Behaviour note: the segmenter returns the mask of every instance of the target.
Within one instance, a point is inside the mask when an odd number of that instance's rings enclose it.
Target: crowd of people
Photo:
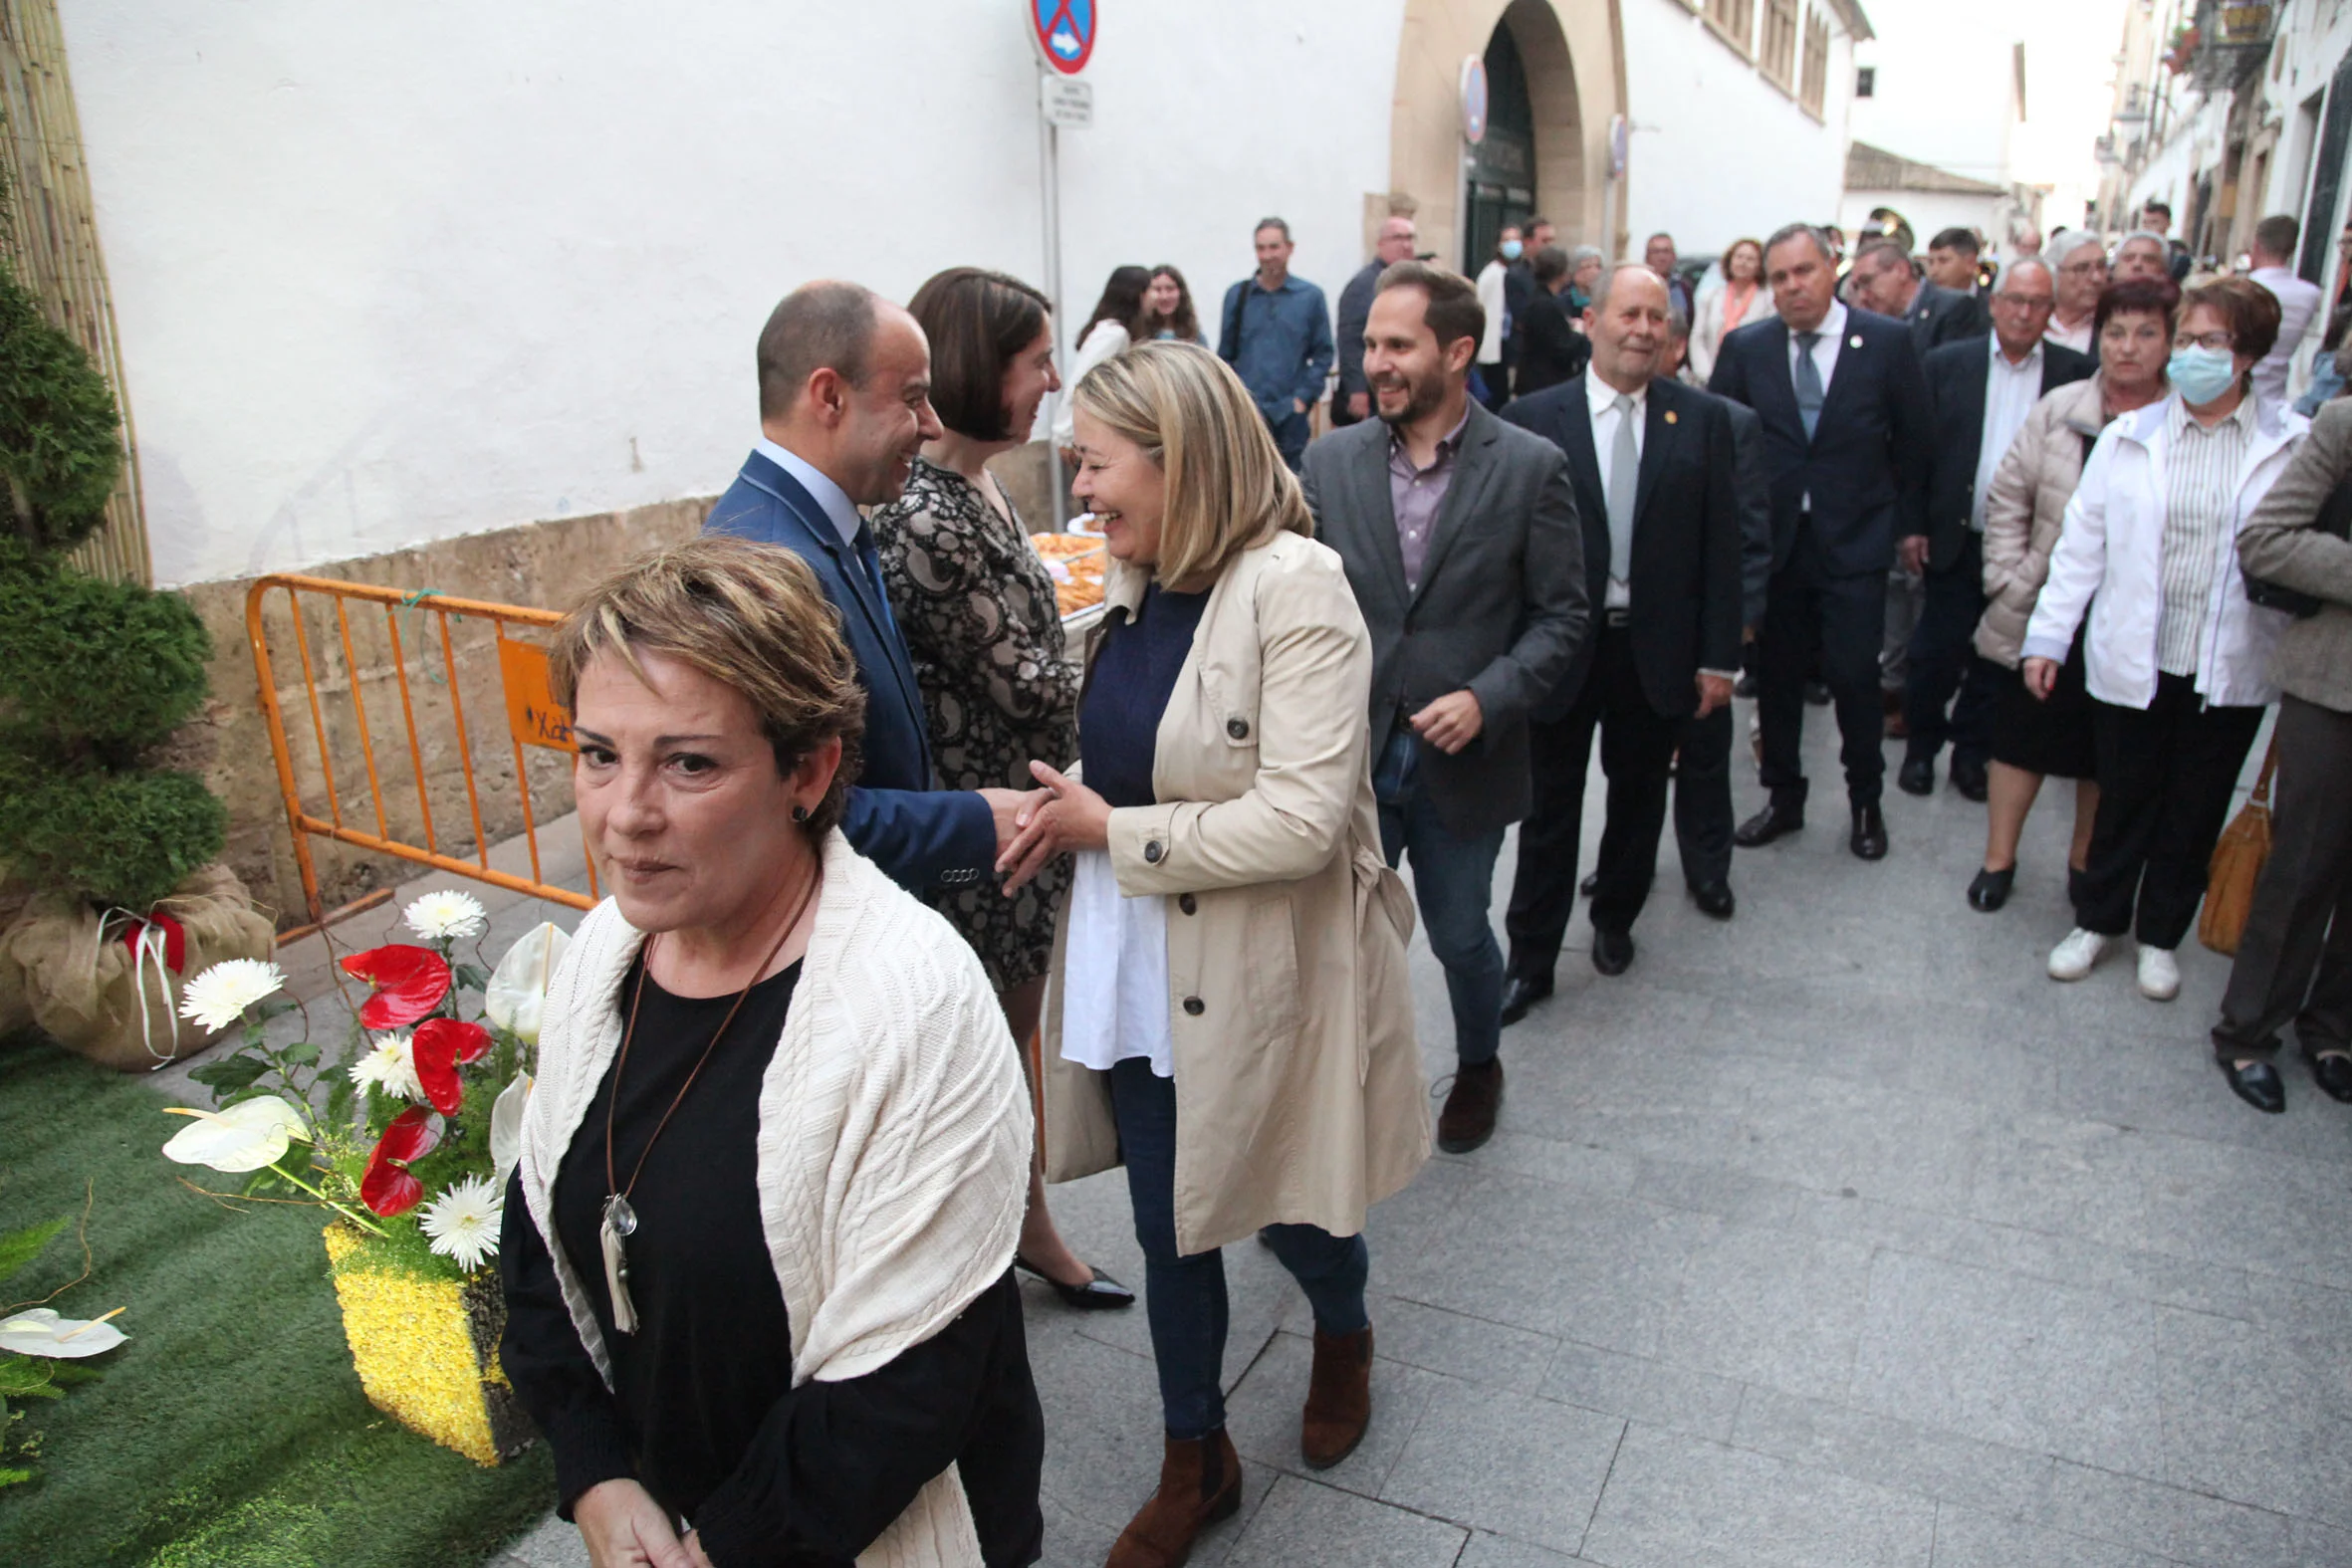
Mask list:
[[[1734,919],[1733,859],[1804,828],[1806,709],[1833,709],[1853,855],[1887,856],[1885,740],[1903,740],[1897,786],[1932,793],[1946,746],[1952,787],[1988,806],[1988,850],[1965,900],[1991,914],[2011,895],[2023,820],[2045,777],[2076,780],[2069,932],[2046,968],[2077,981],[2128,931],[2145,995],[2167,1001],[2236,780],[2274,700],[2277,827],[2212,1042],[2231,1089],[2264,1111],[2282,1107],[2278,1032],[2292,1022],[2319,1087],[2352,1103],[2352,400],[2287,408],[2283,367],[2319,303],[2286,286],[2292,222],[2264,220],[2249,275],[2175,278],[2169,247],[2068,233],[1996,269],[1967,231],[1856,248],[1806,223],[1732,244],[1696,288],[1663,233],[1629,264],[1516,225],[1475,280],[1425,259],[1400,214],[1329,312],[1278,218],[1255,230],[1256,271],[1224,292],[1213,345],[1177,269],[1118,268],[1083,326],[1050,437],[1108,555],[1102,613],[1071,647],[1049,574],[991,461],[1028,442],[1063,378],[1048,297],[1001,272],[950,268],[899,307],[852,283],[809,283],[780,303],[757,341],[760,438],[697,541],[628,565],[590,592],[557,634],[555,694],[574,710],[583,828],[610,883],[555,980],[500,1261],[509,1305],[502,1366],[553,1448],[561,1505],[598,1563],[1028,1563],[1040,1554],[1044,1423],[1027,1359],[1017,1268],[1074,1311],[1128,1309],[1136,1295],[1073,1252],[1053,1224],[1046,1184],[1124,1168],[1163,1415],[1161,1479],[1110,1551],[1109,1568],[1174,1568],[1243,1495],[1222,1398],[1226,1245],[1255,1237],[1296,1281],[1313,1313],[1299,1452],[1317,1469],[1351,1454],[1373,1420],[1367,1208],[1409,1184],[1436,1145],[1467,1155],[1492,1137],[1504,1107],[1503,1032],[1546,1000],[1579,891],[1600,975],[1625,974],[1671,816],[1689,896],[1710,917]],[[1455,1067],[1433,1130],[1405,961],[1416,908],[1448,989]],[[1753,695],[1761,811],[1734,818],[1739,692]],[[1596,868],[1579,883],[1583,794],[1596,742],[1607,795]],[[1491,921],[1498,859],[1518,825],[1503,944]]]

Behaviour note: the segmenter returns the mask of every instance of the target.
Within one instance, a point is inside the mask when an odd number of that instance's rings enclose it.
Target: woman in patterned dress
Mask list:
[[[902,498],[871,517],[890,601],[925,700],[937,770],[946,788],[1032,787],[1031,759],[1061,767],[1076,757],[1077,670],[1067,656],[1052,577],[986,461],[1027,441],[1044,395],[1058,388],[1048,301],[1041,293],[1003,274],[958,267],[931,278],[908,307],[929,337],[933,357],[931,398],[945,431],[915,462]],[[994,884],[929,894],[930,900],[969,940],[991,976],[1015,1040],[1025,1047],[1039,1021],[1058,909],[1069,875],[1061,865],[1008,897]],[[1036,1168],[1017,1262],[1079,1308],[1127,1307],[1133,1293],[1073,1255],[1054,1224]]]

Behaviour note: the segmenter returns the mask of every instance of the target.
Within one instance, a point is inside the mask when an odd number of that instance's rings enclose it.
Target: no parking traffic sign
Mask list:
[[[1066,77],[1076,77],[1086,66],[1097,38],[1098,12],[1094,0],[1025,0],[1030,36],[1048,70]]]

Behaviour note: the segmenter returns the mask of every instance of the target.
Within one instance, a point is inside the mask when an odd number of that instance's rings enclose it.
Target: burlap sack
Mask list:
[[[178,1016],[180,985],[216,962],[234,958],[267,959],[274,950],[274,926],[253,905],[237,876],[217,863],[197,871],[155,909],[181,923],[185,933],[184,966],[176,973],[152,961],[139,965],[131,948],[118,939],[105,941],[101,912],[49,898],[37,899],[0,938],[0,970],[15,970],[34,1022],[70,1048],[118,1071],[148,1070],[199,1048],[209,1037],[198,1024]]]

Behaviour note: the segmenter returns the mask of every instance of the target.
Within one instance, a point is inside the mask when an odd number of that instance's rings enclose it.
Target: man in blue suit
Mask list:
[[[1738,330],[1724,339],[1709,389],[1755,409],[1765,431],[1773,527],[1773,560],[1760,652],[1759,702],[1768,806],[1736,830],[1735,842],[1753,848],[1801,827],[1807,787],[1800,760],[1803,690],[1815,658],[1836,705],[1851,815],[1850,849],[1860,858],[1876,861],[1888,851],[1881,806],[1884,773],[1878,658],[1884,635],[1886,574],[1895,561],[1898,540],[1927,534],[1925,495],[1933,451],[1933,424],[1926,384],[1911,333],[1903,324],[1838,302],[1831,249],[1817,229],[1794,223],[1771,235],[1764,263],[1778,316]]]
[[[760,336],[757,353],[762,437],[706,521],[705,530],[790,548],[814,569],[839,614],[867,696],[860,771],[841,825],[851,844],[909,891],[969,884],[990,875],[1025,793],[1011,789],[937,790],[922,697],[884,591],[873,537],[857,508],[898,500],[918,449],[942,430],[929,401],[930,359],[927,339],[911,315],[855,284],[817,281],[794,292],[776,308]]]

